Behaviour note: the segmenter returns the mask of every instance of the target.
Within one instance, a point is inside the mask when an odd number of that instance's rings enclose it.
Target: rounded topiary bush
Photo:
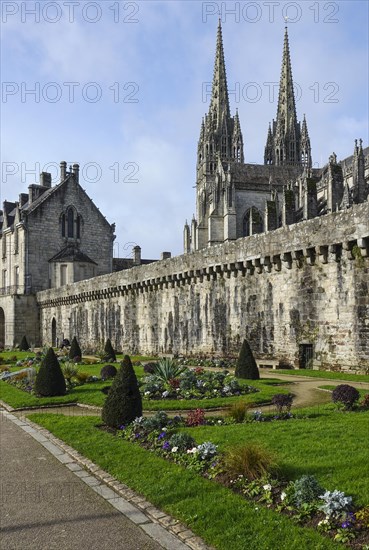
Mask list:
[[[256,362],[249,344],[245,339],[242,345],[236,365],[235,372],[235,376],[239,378],[247,379],[256,380],[260,379],[259,369],[258,368]]]
[[[36,377],[34,389],[36,394],[43,396],[60,396],[66,394],[66,385],[64,376],[57,358],[52,348],[49,348],[45,357],[42,362]]]
[[[30,347],[27,340],[26,336],[24,335],[19,346],[19,350],[22,351],[27,351],[31,348]]]
[[[106,361],[110,361],[115,362],[116,360],[116,355],[112,345],[110,339],[107,339],[104,349],[105,354],[104,358]]]
[[[149,362],[144,365],[144,372],[147,374],[153,374],[155,371],[157,367],[157,363],[153,362]]]
[[[131,422],[136,418],[142,416],[142,401],[137,379],[130,358],[126,355],[122,361],[121,366],[116,375],[106,399],[102,411],[102,419],[108,427],[118,428]]]
[[[102,380],[106,380],[115,377],[117,373],[117,370],[115,366],[113,365],[108,365],[110,364],[103,366],[100,372],[100,376]]]
[[[356,402],[359,400],[360,394],[358,390],[354,387],[347,384],[341,384],[334,389],[332,393],[332,401],[339,404],[343,405],[346,410],[351,410]]]
[[[75,336],[72,341],[71,346],[69,352],[69,357],[71,360],[80,361],[82,356],[81,349]]]

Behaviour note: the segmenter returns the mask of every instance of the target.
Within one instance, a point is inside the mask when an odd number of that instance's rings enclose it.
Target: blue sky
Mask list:
[[[59,161],[80,162],[82,185],[109,221],[116,224],[115,256],[130,256],[133,244],[141,245],[143,257],[159,257],[161,250],[181,254],[184,219],[190,220],[195,209],[195,171],[197,143],[202,116],[208,111],[209,98],[206,91],[212,79],[218,16],[222,18],[225,55],[232,114],[238,107],[244,139],[246,162],[262,163],[268,124],[276,115],[277,84],[280,76],[285,16],[289,18],[288,24],[293,75],[296,86],[298,119],[306,112],[314,166],[323,165],[333,151],[342,159],[352,154],[355,138],[360,138],[368,145],[368,5],[365,1],[240,2],[158,1],[119,2],[115,1],[7,2],[2,2],[1,200],[14,200],[32,183],[38,183],[38,173],[46,168],[56,177]]]

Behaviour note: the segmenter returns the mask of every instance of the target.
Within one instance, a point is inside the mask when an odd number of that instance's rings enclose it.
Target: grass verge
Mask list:
[[[369,375],[365,375],[336,372],[329,371],[305,370],[306,369],[290,370],[278,369],[277,375],[282,374],[290,375],[295,376],[303,376],[307,377],[316,378],[338,380],[343,380],[357,382],[365,382],[369,383]]]
[[[99,419],[82,417],[66,418],[62,415],[32,414],[29,418],[48,429],[112,475],[144,496],[156,506],[179,519],[209,544],[220,550],[243,550],[247,548],[256,548],[260,550],[268,550],[275,548],[294,550],[327,550],[344,547],[325,538],[313,530],[296,526],[286,517],[275,512],[249,502],[214,482],[204,479],[181,467],[156,456],[134,444],[116,438],[110,434],[95,429]]]

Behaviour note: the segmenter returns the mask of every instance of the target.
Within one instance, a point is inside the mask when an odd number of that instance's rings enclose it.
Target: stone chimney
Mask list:
[[[134,247],[133,248],[133,264],[136,265],[141,265],[141,247],[137,245]]]
[[[19,207],[21,208],[27,203],[29,199],[29,195],[26,193],[23,193],[19,194]]]
[[[40,175],[40,185],[44,187],[51,188],[52,180],[52,178],[51,173],[46,172],[42,172]]]
[[[60,162],[60,183],[64,181],[66,177],[67,165],[68,164],[64,161]]]
[[[163,260],[170,259],[171,257],[171,252],[162,252],[161,255],[161,260]]]
[[[75,163],[76,164],[73,164],[72,170],[74,177],[75,183],[79,184],[79,164]]]

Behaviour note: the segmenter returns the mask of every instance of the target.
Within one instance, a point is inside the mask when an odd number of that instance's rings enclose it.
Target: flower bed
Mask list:
[[[369,505],[357,510],[353,505],[352,498],[337,490],[329,491],[320,486],[314,476],[303,476],[294,482],[280,479],[273,469],[264,475],[251,477],[241,474],[236,475],[234,469],[230,469],[226,454],[220,454],[216,445],[209,441],[198,445],[188,432],[178,432],[178,428],[190,424],[180,416],[169,418],[163,411],[150,418],[139,417],[127,426],[122,426],[117,433],[118,437],[136,443],[166,459],[170,460],[209,479],[213,479],[258,505],[266,506],[287,515],[300,524],[316,528],[320,532],[329,536],[337,542],[343,543],[354,549],[369,550]],[[242,451],[245,447],[232,449],[237,464],[244,464],[241,460],[237,461],[237,453]],[[261,454],[265,458],[266,454],[261,447]]]
[[[142,381],[141,390],[144,398],[149,399],[209,399],[217,397],[228,397],[252,393],[260,391],[253,387],[248,385],[241,385],[236,378],[227,371],[217,372],[207,372],[201,368],[181,368],[173,378],[166,379],[155,373],[146,376]]]

